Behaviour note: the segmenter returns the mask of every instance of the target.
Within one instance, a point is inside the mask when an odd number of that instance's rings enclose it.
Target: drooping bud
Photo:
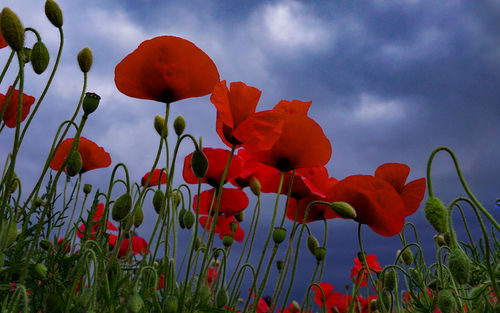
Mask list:
[[[349,204],[345,202],[334,202],[330,204],[330,207],[341,217],[345,218],[352,219],[356,218],[356,212],[353,207]]]
[[[192,211],[189,210],[185,212],[183,219],[184,225],[186,228],[187,229],[191,229],[192,225],[193,226],[195,219],[195,217]]]
[[[76,150],[72,152],[66,165],[66,174],[70,177],[72,177],[78,174],[82,168],[82,164],[83,164],[82,158],[78,150]]]
[[[133,215],[134,221],[134,225],[136,228],[140,227],[144,219],[144,213],[141,206],[137,206],[134,210],[134,217]]]
[[[46,251],[47,251],[53,247],[52,242],[48,239],[44,239],[42,240],[41,240],[39,244],[42,249]]]
[[[122,220],[128,215],[131,210],[132,206],[132,199],[130,195],[131,194],[126,193],[122,195],[121,195],[114,203],[112,210],[112,218],[113,220],[118,222]]]
[[[207,284],[203,284],[200,290],[200,304],[206,304],[209,302],[211,294],[210,288]]]
[[[309,251],[314,255],[315,255],[315,250],[319,247],[319,243],[317,239],[316,239],[314,235],[310,234],[307,239],[307,246]]]
[[[444,237],[444,235],[440,234],[438,234],[433,237],[435,241],[438,245],[438,246],[442,247],[440,246],[446,246],[446,241]]]
[[[249,186],[251,190],[254,195],[259,196],[261,193],[261,185],[259,181],[256,177],[253,177],[250,179]]]
[[[244,211],[242,211],[238,212],[235,216],[235,218],[238,222],[242,222],[244,219]]]
[[[185,224],[184,223],[184,217],[187,211],[185,208],[182,208],[179,212],[178,216],[179,224],[181,228],[182,229],[186,228]]]
[[[362,263],[366,262],[366,254],[363,252],[359,251],[357,254],[357,256],[358,260]]]
[[[456,302],[450,290],[448,289],[444,289],[439,292],[438,297],[438,306],[439,310],[443,313],[450,313],[455,312],[456,306]]]
[[[63,24],[63,17],[62,12],[60,8],[56,2],[52,0],[47,0],[45,4],[45,13],[48,19],[55,27],[60,28]]]
[[[164,308],[164,312],[169,313],[176,313],[178,309],[178,298],[172,295],[170,296],[168,296],[165,300]]]
[[[44,43],[41,41],[37,41],[33,46],[33,47],[31,51],[31,61],[32,67],[35,73],[38,74],[42,74],[46,69],[49,63],[50,58],[48,50]]]
[[[404,262],[405,264],[409,266],[412,264],[413,260],[413,254],[412,252],[408,247],[401,252],[400,250],[397,251],[397,255],[401,255],[400,261]]]
[[[220,288],[216,295],[215,304],[217,308],[221,308],[225,305],[226,305],[228,301],[228,297],[226,292],[224,288]]]
[[[234,240],[232,236],[228,235],[224,235],[222,241],[223,245],[227,248],[228,248],[232,245]]]
[[[460,284],[464,284],[468,282],[469,278],[470,268],[470,261],[467,255],[460,248],[456,248],[451,251],[449,259],[449,263],[448,263],[450,271],[455,280]]]
[[[98,108],[101,97],[95,93],[91,92],[87,92],[83,100],[82,107],[85,114],[86,115],[88,115],[92,113]]]
[[[0,25],[0,29],[4,38],[7,43],[14,51],[19,52],[24,46],[24,28],[21,22],[17,16],[12,10],[7,7],[4,7],[1,13]]]
[[[315,257],[318,262],[323,261],[326,255],[326,251],[325,247],[318,247],[317,249],[316,247],[315,254],[314,252]]]
[[[447,212],[446,208],[440,199],[436,197],[432,196],[427,199],[425,206],[425,216],[428,221],[438,233],[445,233],[447,230]]]
[[[138,313],[143,308],[144,304],[143,300],[139,294],[139,293],[135,291],[130,297],[127,302],[127,307],[130,312],[134,313]]]
[[[164,132],[163,136],[165,137],[163,138],[167,137],[168,133],[168,129],[166,123],[165,125],[165,120],[162,116],[158,115],[156,115],[154,119],[154,127],[157,133],[161,136],[162,134],[162,132]],[[165,126],[165,130],[164,128]]]
[[[390,291],[392,291],[395,289],[397,282],[398,279],[396,271],[392,269],[388,269],[384,272],[383,281],[383,287]]]
[[[277,260],[276,262],[276,266],[279,272],[280,271],[284,268],[284,266],[285,264],[283,260]]]
[[[79,66],[82,72],[85,73],[89,72],[92,66],[93,60],[93,58],[91,50],[87,47],[85,47],[78,53],[77,58]]]
[[[161,210],[164,200],[164,194],[161,189],[159,189],[155,191],[152,202],[153,202],[153,207],[157,214],[160,214]]]
[[[84,194],[89,194],[92,190],[92,185],[88,184],[84,184],[83,190]]]
[[[272,236],[273,240],[275,244],[279,244],[285,240],[286,236],[286,229],[285,229],[281,227],[275,227]]]
[[[203,178],[205,175],[207,171],[209,165],[208,160],[206,156],[201,149],[196,149],[193,153],[191,161],[191,167],[193,172],[197,178]]]
[[[40,263],[37,263],[34,267],[34,272],[37,278],[40,279],[45,279],[47,275],[47,271],[48,271],[46,266]]]
[[[183,117],[179,115],[174,121],[173,127],[174,127],[175,132],[177,135],[178,136],[182,135],[185,129],[186,124],[184,119]]]
[[[181,200],[182,202],[181,196],[179,192],[175,192],[174,194],[173,192],[172,199],[172,205],[174,208],[178,208],[179,204],[180,206]]]

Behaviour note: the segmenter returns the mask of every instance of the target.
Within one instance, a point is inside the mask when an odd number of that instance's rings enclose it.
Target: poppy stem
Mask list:
[[[16,51],[12,50],[6,63],[3,69],[1,74],[0,75],[0,83],[2,82],[5,75],[9,67],[14,56],[15,52]]]

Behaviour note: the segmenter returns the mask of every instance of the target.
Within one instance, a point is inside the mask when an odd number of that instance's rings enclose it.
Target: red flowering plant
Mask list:
[[[10,128],[15,128],[16,126],[18,114],[18,104],[20,92],[16,89],[12,90],[12,86],[10,86],[8,91],[6,95],[0,93],[0,119],[2,119],[6,126]],[[35,102],[35,98],[23,93],[22,96],[21,113],[20,122],[24,121],[28,115],[30,111],[31,105]]]
[[[155,169],[152,173],[151,175],[151,172],[146,173],[141,179],[141,186],[145,186],[147,181],[147,187],[157,186],[161,184],[166,184],[167,182],[167,176],[166,172],[161,170],[162,169]]]

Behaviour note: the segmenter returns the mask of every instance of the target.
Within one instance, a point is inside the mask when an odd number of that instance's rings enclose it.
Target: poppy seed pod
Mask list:
[[[226,292],[224,288],[220,288],[216,295],[215,304],[217,308],[221,308],[225,305],[226,305],[228,301],[228,297]]]
[[[157,133],[161,136],[163,131],[163,136],[164,138],[168,136],[168,129],[166,124],[165,123],[165,119],[159,115],[156,115],[154,119],[154,127]]]
[[[42,74],[46,69],[49,63],[50,58],[48,50],[45,45],[42,41],[37,41],[33,46],[32,50],[31,51],[31,61],[32,67],[35,73],[38,74]]]
[[[185,229],[186,227],[184,223],[184,215],[186,214],[187,210],[184,208],[183,208],[179,211],[178,218],[179,224],[181,228],[181,229]]]
[[[391,269],[387,269],[384,273],[383,280],[383,287],[390,291],[392,291],[395,289],[397,281],[398,280],[397,273],[395,270]]]
[[[254,195],[259,196],[261,193],[261,186],[260,181],[255,177],[253,177],[250,179],[249,186],[251,190]]]
[[[62,12],[60,8],[56,2],[52,0],[47,0],[45,4],[45,13],[48,19],[55,27],[60,28],[63,24],[63,17]]]
[[[311,235],[308,236],[307,241],[307,245],[308,249],[313,255],[315,254],[315,250],[319,247],[319,243],[315,236],[311,234]]]
[[[174,121],[173,127],[174,127],[175,132],[177,135],[178,136],[182,135],[185,129],[186,123],[183,117],[179,115]]]
[[[85,115],[88,115],[94,112],[98,107],[101,97],[95,93],[89,92],[87,92],[84,97],[82,106],[84,111]]]
[[[276,243],[274,244],[279,244],[285,240],[286,236],[286,229],[279,227],[275,227],[272,235],[273,241]]]
[[[153,204],[154,209],[158,215],[159,213],[160,215],[161,210],[164,200],[164,193],[161,191],[163,190],[158,189],[154,194],[152,202]]]
[[[209,164],[206,156],[201,149],[197,149],[193,152],[191,160],[191,167],[193,172],[197,178],[203,178],[205,175],[208,169]]]
[[[130,195],[131,194],[126,193],[122,195],[121,195],[114,203],[112,210],[112,218],[113,220],[118,222],[122,220],[128,215],[131,210],[132,206],[132,199]]]
[[[19,52],[24,46],[24,28],[21,22],[17,16],[12,10],[7,7],[4,7],[1,13],[0,25],[0,29],[4,39],[7,43],[14,51]]]
[[[195,217],[192,211],[186,211],[183,218],[184,225],[186,229],[191,229],[192,225],[193,226],[195,219]]]
[[[66,172],[69,177],[72,177],[76,175],[81,171],[83,162],[82,158],[78,150],[76,150],[72,152],[66,165]]]
[[[467,255],[459,248],[456,248],[451,251],[449,259],[449,263],[448,263],[450,271],[455,280],[460,284],[464,284],[468,282],[469,278],[470,268],[470,261]]]
[[[438,306],[439,310],[443,313],[448,313],[455,312],[456,306],[456,302],[450,290],[448,289],[444,289],[439,292],[438,297]]]
[[[91,50],[87,47],[85,47],[78,53],[77,58],[79,66],[82,72],[85,73],[89,72],[92,66],[93,60],[93,58]]]
[[[326,251],[325,247],[317,247],[314,254],[318,262],[323,261],[326,255]]]
[[[446,208],[440,199],[433,196],[428,198],[425,204],[425,216],[428,221],[438,233],[445,233],[447,229],[447,212]]]
[[[222,242],[225,247],[228,248],[232,245],[234,241],[233,237],[229,235],[224,235],[226,236],[223,236]]]
[[[144,219],[144,214],[141,206],[137,206],[134,210],[134,215],[133,217],[134,221],[134,225],[136,228],[140,227]]]
[[[144,304],[143,300],[139,294],[139,293],[135,291],[130,297],[127,302],[127,307],[129,311],[133,313],[137,313],[143,308]]]
[[[330,207],[341,217],[345,218],[352,219],[356,218],[356,212],[354,208],[349,204],[345,202],[332,202],[334,203],[330,203]]]
[[[165,300],[164,307],[164,312],[169,313],[176,313],[178,308],[178,300],[176,296],[170,295]]]

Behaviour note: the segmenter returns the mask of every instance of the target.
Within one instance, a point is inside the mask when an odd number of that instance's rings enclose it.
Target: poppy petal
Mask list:
[[[385,180],[389,183],[395,188],[398,193],[401,193],[405,185],[406,180],[409,174],[410,170],[409,166],[399,163],[387,163],[378,167],[375,172],[375,176]]]

